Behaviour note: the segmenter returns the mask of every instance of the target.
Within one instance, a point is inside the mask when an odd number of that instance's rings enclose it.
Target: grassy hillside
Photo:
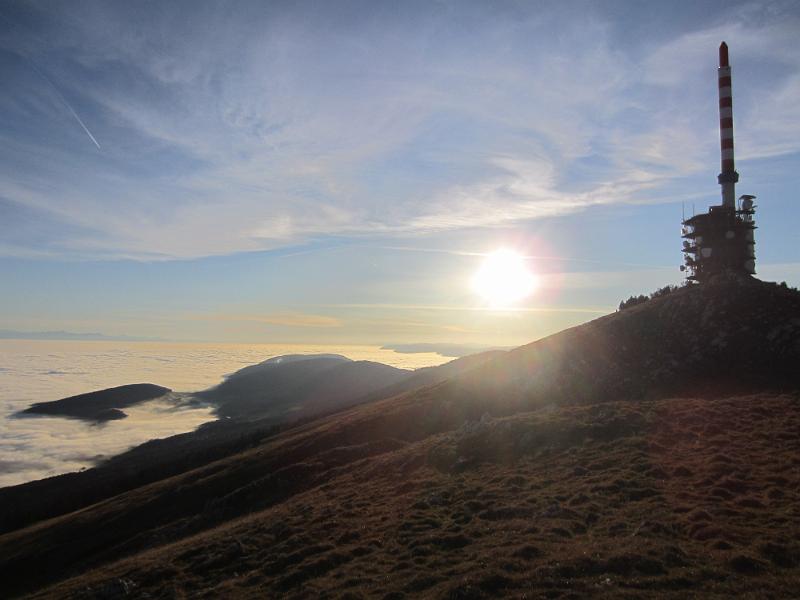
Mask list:
[[[0,537],[0,580],[14,595],[55,583],[34,597],[102,597],[126,591],[139,597],[318,596],[324,591],[381,598],[420,595],[465,598],[511,592],[531,596],[684,597],[689,593],[726,598],[737,592],[785,597],[799,585],[798,557],[800,466],[800,373],[800,294],[772,284],[732,282],[683,289],[495,357],[446,381],[290,428],[244,451]]]

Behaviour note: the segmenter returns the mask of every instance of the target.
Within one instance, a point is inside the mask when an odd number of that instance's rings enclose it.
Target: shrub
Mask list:
[[[645,295],[639,295],[637,296],[632,296],[625,300],[620,302],[618,310],[623,310],[630,307],[643,303],[649,300],[649,297]]]
[[[618,310],[622,310],[645,302],[652,299],[668,295],[678,290],[683,286],[687,285],[685,282],[682,286],[669,284],[656,290],[648,295],[631,296],[626,300],[620,302]]]

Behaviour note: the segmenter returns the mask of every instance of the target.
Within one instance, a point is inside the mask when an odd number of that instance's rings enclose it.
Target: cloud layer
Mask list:
[[[215,419],[208,407],[189,407],[183,404],[184,393],[208,388],[219,383],[225,375],[278,355],[298,353],[343,353],[355,360],[374,360],[404,368],[415,368],[442,363],[445,359],[431,351],[422,354],[406,355],[368,346],[191,344],[90,341],[37,341],[1,340],[0,349],[4,362],[0,372],[0,487],[90,467],[103,457],[111,456],[146,441],[192,430],[201,424]],[[153,381],[179,391],[172,398],[148,402],[124,409],[127,418],[97,426],[79,420],[49,417],[15,418],[10,416],[35,402],[52,400],[127,383]]]

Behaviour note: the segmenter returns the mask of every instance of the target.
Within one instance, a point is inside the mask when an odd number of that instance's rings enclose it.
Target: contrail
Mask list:
[[[39,69],[31,58],[18,53],[19,57],[28,62],[35,72],[47,82],[62,102],[72,114],[93,143],[97,148],[101,150],[101,146],[85,124],[80,118],[77,113],[51,80]],[[0,14],[1,18],[15,28],[20,29],[19,25],[1,13]]]
[[[75,118],[87,135],[97,148],[101,150],[101,146],[74,109],[55,85],[35,64],[32,60],[28,59],[33,69],[49,84],[61,101]]]
[[[97,147],[98,149],[102,149],[100,145],[84,123],[69,103],[62,97],[62,99],[75,118],[84,130],[91,140]]]

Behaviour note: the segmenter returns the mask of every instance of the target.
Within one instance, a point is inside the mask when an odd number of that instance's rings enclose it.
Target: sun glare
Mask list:
[[[506,249],[499,249],[488,255],[472,279],[472,290],[483,298],[492,308],[502,308],[509,307],[520,301],[532,293],[536,284],[536,280],[533,274],[527,269],[523,257],[513,251]]]

